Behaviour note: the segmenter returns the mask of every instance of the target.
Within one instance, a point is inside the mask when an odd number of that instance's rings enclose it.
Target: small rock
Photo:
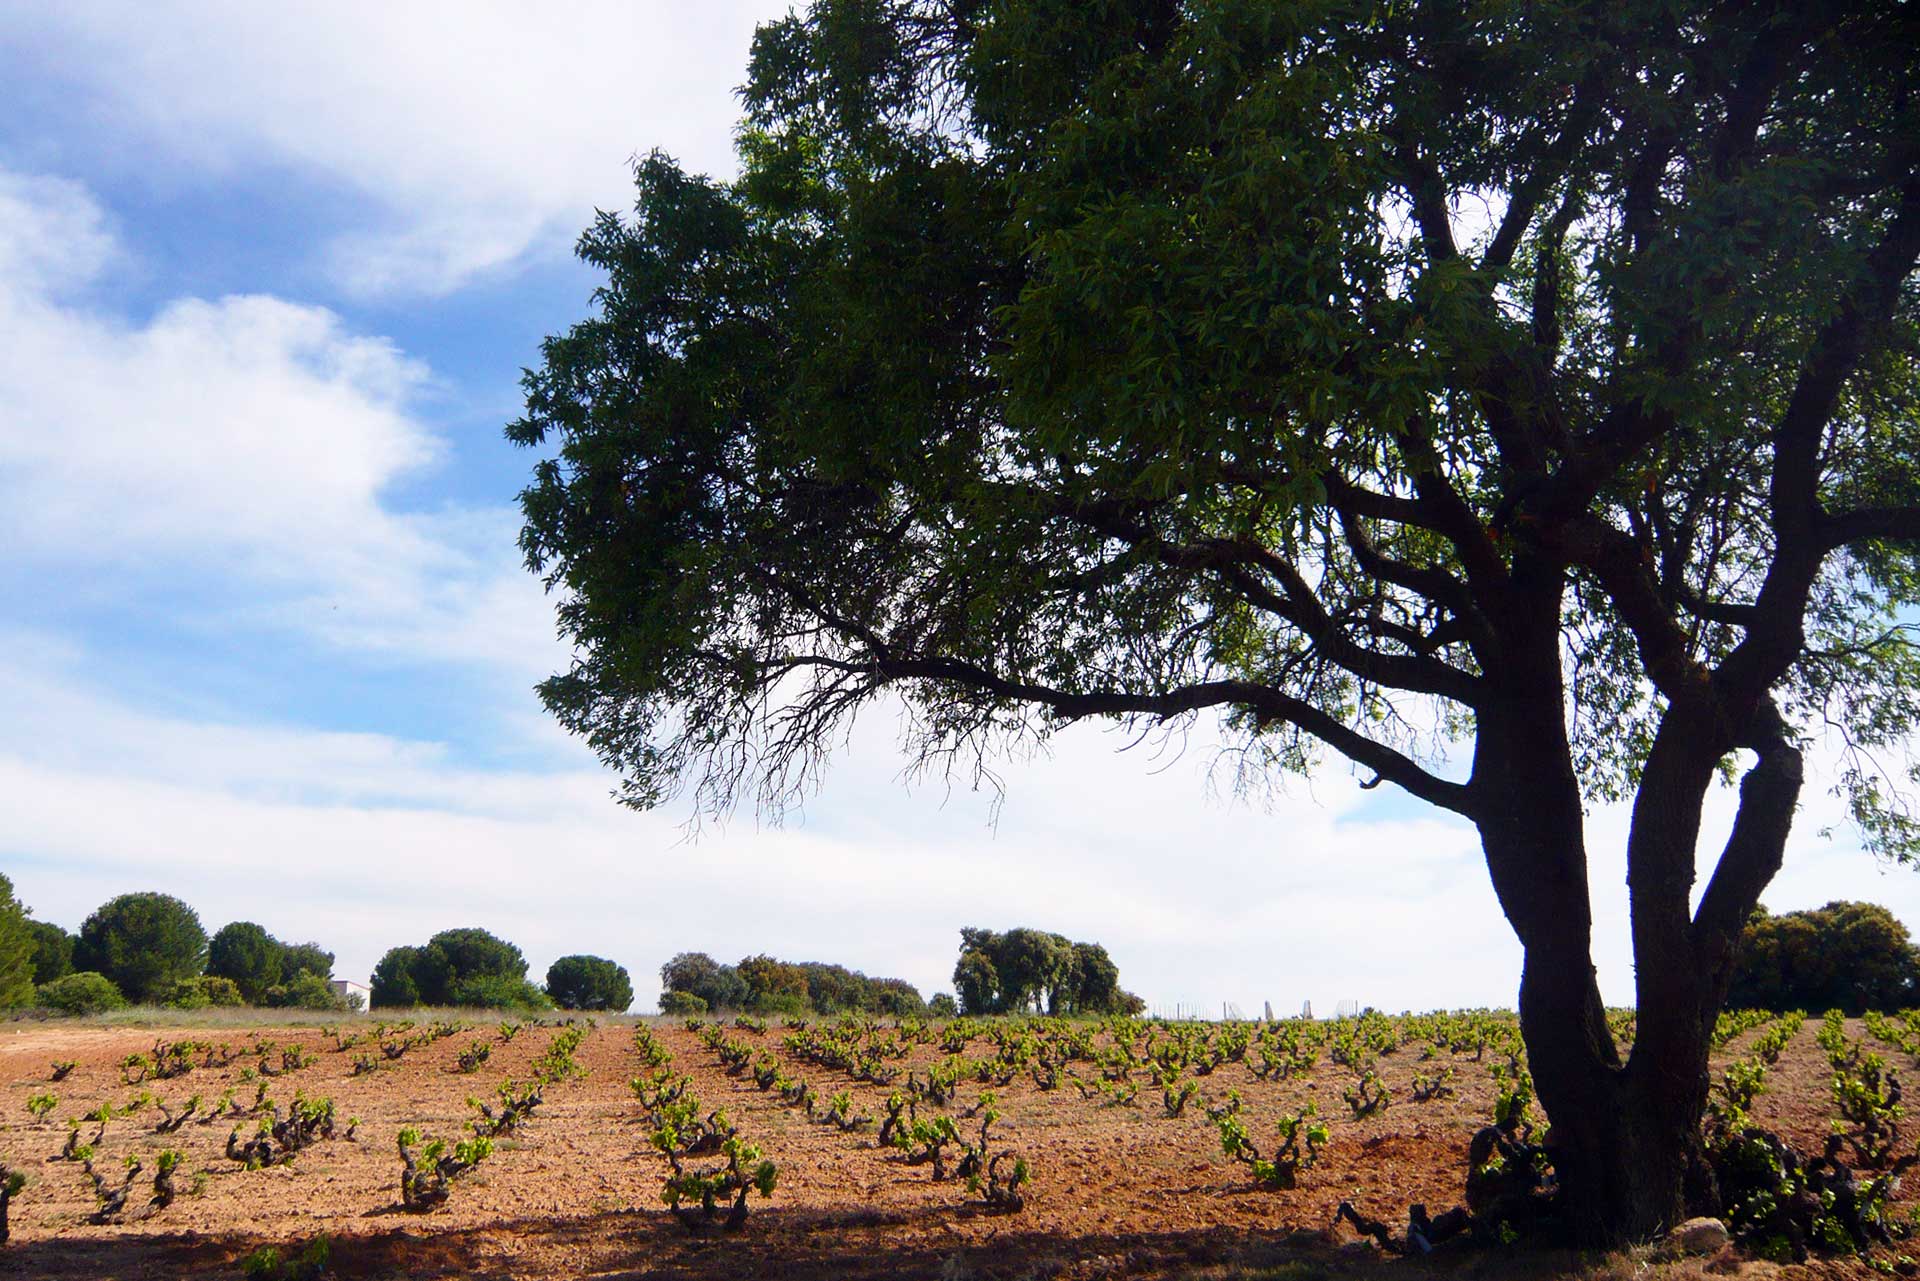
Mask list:
[[[1718,1219],[1709,1217],[1697,1217],[1681,1223],[1669,1233],[1664,1243],[1670,1251],[1681,1255],[1704,1256],[1718,1255],[1729,1244],[1730,1234],[1724,1223]]]

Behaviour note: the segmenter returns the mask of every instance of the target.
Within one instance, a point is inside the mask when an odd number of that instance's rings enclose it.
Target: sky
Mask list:
[[[587,316],[596,279],[570,252],[595,211],[631,205],[630,160],[657,147],[693,170],[726,175],[751,31],[785,4],[643,0],[596,6],[333,3],[18,4],[0,10],[0,440],[0,867],[38,917],[72,928],[115,893],[161,889],[193,904],[209,932],[237,918],[337,952],[336,975],[363,980],[383,951],[458,925],[487,927],[522,946],[537,980],[556,956],[584,950],[621,961],[649,1009],[661,962],[683,950],[829,961],[947,989],[961,926],[1035,926],[1107,944],[1127,985],[1161,1010],[1356,1001],[1390,1009],[1512,1004],[1520,960],[1467,825],[1335,767],[1252,800],[1231,795],[1206,726],[1160,750],[1087,725],[1059,737],[1045,756],[1004,766],[1005,799],[902,777],[896,725],[883,712],[858,725],[816,796],[779,824],[748,812],[689,836],[685,803],[640,815],[612,802],[613,777],[544,715],[532,686],[566,662],[547,599],[519,561],[516,498],[534,459],[502,438],[542,339]],[[1768,906],[1778,911],[1867,897],[1920,925],[1920,879],[1859,852],[1816,776]],[[1590,814],[1598,974],[1610,1001],[1631,1000],[1621,811]],[[1703,851],[1730,822],[1732,795],[1718,795]]]

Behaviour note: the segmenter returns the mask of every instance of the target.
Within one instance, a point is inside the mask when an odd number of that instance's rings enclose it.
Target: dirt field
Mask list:
[[[1330,1225],[1343,1197],[1385,1220],[1402,1224],[1410,1201],[1441,1210],[1459,1201],[1466,1142],[1493,1106],[1489,1061],[1454,1057],[1456,1097],[1413,1102],[1412,1075],[1435,1070],[1410,1047],[1379,1061],[1395,1101],[1381,1115],[1354,1122],[1340,1096],[1346,1073],[1322,1061],[1304,1080],[1259,1081],[1240,1063],[1199,1079],[1209,1100],[1236,1086],[1247,1100],[1248,1132],[1270,1144],[1275,1118],[1314,1097],[1333,1130],[1325,1156],[1292,1191],[1262,1190],[1229,1158],[1197,1105],[1170,1119],[1150,1084],[1131,1108],[1020,1080],[999,1091],[1004,1116],[994,1135],[1029,1160],[1035,1177],[1026,1210],[1014,1216],[984,1213],[958,1180],[941,1181],[875,1145],[873,1127],[855,1134],[814,1123],[745,1076],[729,1077],[699,1038],[672,1021],[654,1027],[707,1106],[721,1105],[779,1167],[778,1187],[737,1234],[694,1239],[661,1206],[665,1160],[652,1149],[628,1080],[640,1069],[630,1019],[596,1026],[577,1054],[589,1075],[551,1086],[533,1119],[455,1189],[448,1204],[421,1216],[399,1210],[396,1135],[406,1125],[456,1138],[473,1114],[464,1100],[528,1072],[558,1029],[529,1026],[507,1043],[491,1023],[419,1047],[369,1073],[353,1073],[365,1045],[338,1052],[317,1027],[109,1027],[80,1023],[14,1024],[0,1032],[0,1158],[30,1179],[12,1206],[12,1243],[0,1252],[0,1275],[55,1278],[238,1277],[241,1258],[264,1242],[297,1248],[323,1233],[333,1241],[333,1273],[343,1277],[1023,1278],[1592,1275],[1644,1275],[1643,1261],[1523,1255],[1420,1264],[1376,1260]],[[126,1084],[120,1060],[174,1039],[302,1047],[314,1062],[268,1082],[274,1099],[332,1097],[341,1119],[358,1118],[356,1137],[319,1141],[288,1164],[249,1171],[224,1154],[232,1116],[158,1135],[155,1104],[108,1122],[94,1164],[115,1178],[133,1153],[146,1166],[123,1224],[93,1225],[94,1188],[79,1163],[58,1159],[72,1117],[149,1092],[172,1107],[198,1092],[210,1106],[230,1087],[243,1107],[258,1087],[241,1076],[253,1054],[169,1080]],[[1810,1019],[1773,1069],[1754,1116],[1801,1146],[1815,1146],[1829,1125],[1828,1072]],[[816,1085],[822,1100],[843,1088],[877,1118],[888,1091],[786,1054],[777,1024],[761,1035],[734,1030]],[[162,1212],[145,1212],[151,1174],[162,1148],[184,1152],[179,1198]],[[472,1075],[456,1071],[458,1054],[478,1039],[490,1043],[491,1058]],[[59,1102],[43,1121],[29,1116],[28,1098],[49,1091]],[[51,1061],[76,1061],[65,1080],[49,1084]],[[907,1065],[938,1059],[939,1047],[921,1045]],[[1774,1275],[1772,1264],[1750,1263],[1742,1274]],[[1749,1032],[1721,1052],[1736,1058]],[[963,1106],[981,1087],[962,1086]]]

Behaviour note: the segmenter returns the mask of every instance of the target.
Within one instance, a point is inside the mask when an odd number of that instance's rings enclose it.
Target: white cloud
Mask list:
[[[368,292],[450,290],[479,273],[571,243],[595,207],[624,208],[630,201],[627,159],[658,146],[703,172],[732,169],[731,134],[754,25],[788,10],[781,0],[705,0],[701,4],[608,2],[552,8],[515,4],[235,3],[158,7],[146,4],[61,5],[0,18],[11,44],[76,85],[94,142],[206,179],[246,164],[282,163],[368,198],[374,212],[325,251],[344,284]]]
[[[1495,904],[1472,831],[1437,815],[1396,816],[1342,777],[1276,800],[1271,812],[1204,799],[1199,755],[1158,772],[1144,756],[1114,753],[1114,736],[1077,729],[1014,778],[996,829],[981,796],[899,786],[893,746],[876,724],[857,733],[800,826],[769,830],[738,820],[685,842],[675,809],[636,816],[607,800],[608,778],[577,752],[574,765],[544,772],[481,771],[459,766],[441,744],[277,726],[214,724],[137,709],[96,689],[85,653],[14,634],[0,685],[0,722],[17,728],[0,746],[0,791],[9,811],[0,860],[38,914],[71,926],[112,893],[156,887],[188,899],[209,925],[254,918],[285,937],[315,937],[339,953],[342,974],[366,973],[383,949],[453,925],[482,924],[523,945],[539,974],[554,956],[579,949],[613,956],[632,969],[644,1004],[661,961],[688,948],[730,959],[761,950],[907,976],[928,992],[947,986],[959,926],[1029,924],[1107,943],[1129,984],[1158,1004],[1318,1007],[1347,997],[1387,1007],[1512,1003],[1520,953]],[[1869,859],[1815,838],[1825,801],[1813,794],[1770,902],[1777,910],[1867,896],[1920,921],[1920,880],[1880,876]],[[1598,968],[1609,1000],[1632,998],[1619,853],[1625,814],[1606,809],[1592,821]],[[1724,831],[1730,797],[1715,799],[1714,823]]]
[[[552,662],[551,614],[512,547],[517,518],[507,507],[405,513],[390,505],[392,488],[441,462],[446,446],[411,409],[428,382],[427,371],[383,338],[353,333],[329,310],[259,295],[174,300],[142,323],[130,323],[62,297],[91,283],[117,252],[99,207],[72,183],[0,173],[0,326],[10,337],[0,351],[0,536],[19,563],[111,582],[170,580],[194,584],[201,608],[300,630],[343,645],[440,657]]]

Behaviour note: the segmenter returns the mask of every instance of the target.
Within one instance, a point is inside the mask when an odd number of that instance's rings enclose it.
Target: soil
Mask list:
[[[507,1043],[489,1023],[415,1049],[367,1074],[352,1070],[366,1044],[341,1053],[318,1028],[136,1028],[22,1023],[0,1032],[0,1159],[30,1180],[11,1208],[12,1243],[0,1251],[0,1276],[83,1279],[241,1276],[240,1259],[265,1243],[290,1252],[325,1234],[337,1277],[628,1278],[1086,1278],[1344,1274],[1354,1268],[1397,1267],[1397,1275],[1487,1275],[1488,1264],[1384,1263],[1332,1224],[1341,1199],[1393,1225],[1413,1202],[1441,1211],[1459,1201],[1467,1142],[1492,1111],[1491,1059],[1454,1058],[1455,1097],[1413,1102],[1410,1078],[1445,1064],[1419,1061],[1417,1044],[1379,1061],[1394,1101],[1381,1115],[1353,1121],[1340,1097],[1345,1071],[1324,1061],[1308,1079],[1263,1083],[1238,1064],[1199,1079],[1210,1100],[1235,1086],[1246,1100],[1247,1130],[1267,1151],[1277,1118],[1313,1098],[1334,1132],[1321,1161],[1290,1191],[1262,1190],[1227,1156],[1199,1105],[1169,1119],[1153,1086],[1143,1084],[1136,1107],[1107,1106],[1068,1087],[1044,1093],[1025,1078],[1001,1090],[996,1143],[1025,1155],[1035,1176],[1025,1210],[1015,1216],[987,1213],[956,1178],[942,1182],[875,1144],[873,1127],[854,1134],[812,1122],[745,1077],[729,1077],[695,1035],[669,1021],[654,1026],[707,1107],[720,1105],[779,1168],[778,1187],[737,1233],[692,1238],[661,1204],[665,1159],[650,1148],[628,1081],[639,1069],[630,1019],[599,1024],[577,1052],[588,1076],[550,1086],[535,1116],[427,1215],[399,1209],[395,1136],[404,1126],[458,1138],[473,1114],[465,1101],[529,1070],[558,1029],[529,1026]],[[233,1116],[157,1135],[154,1105],[108,1122],[95,1165],[116,1178],[131,1154],[145,1164],[124,1223],[93,1224],[93,1186],[78,1162],[57,1160],[71,1117],[150,1091],[173,1107],[198,1092],[209,1105],[230,1087],[244,1106],[257,1086],[240,1075],[251,1056],[169,1080],[128,1085],[119,1066],[125,1056],[181,1039],[302,1047],[315,1061],[268,1082],[274,1099],[332,1097],[342,1122],[357,1117],[355,1137],[319,1141],[288,1164],[248,1171],[224,1154]],[[1804,1149],[1816,1147],[1830,1126],[1829,1073],[1810,1018],[1769,1076],[1754,1117]],[[825,1098],[845,1088],[877,1119],[888,1091],[787,1056],[777,1028],[732,1034],[774,1051]],[[184,1152],[175,1203],[148,1213],[149,1180],[162,1148]],[[491,1058],[472,1075],[457,1071],[457,1056],[476,1039],[491,1043]],[[26,1101],[44,1091],[59,1097],[51,1117],[32,1120]],[[53,1059],[77,1061],[65,1081],[48,1082]],[[1716,1061],[1738,1057],[1751,1032],[1728,1045]],[[1559,1272],[1576,1264],[1539,1256],[1539,1268]],[[938,1058],[938,1047],[920,1046],[912,1063]],[[1878,1046],[1898,1070],[1909,1056]]]

